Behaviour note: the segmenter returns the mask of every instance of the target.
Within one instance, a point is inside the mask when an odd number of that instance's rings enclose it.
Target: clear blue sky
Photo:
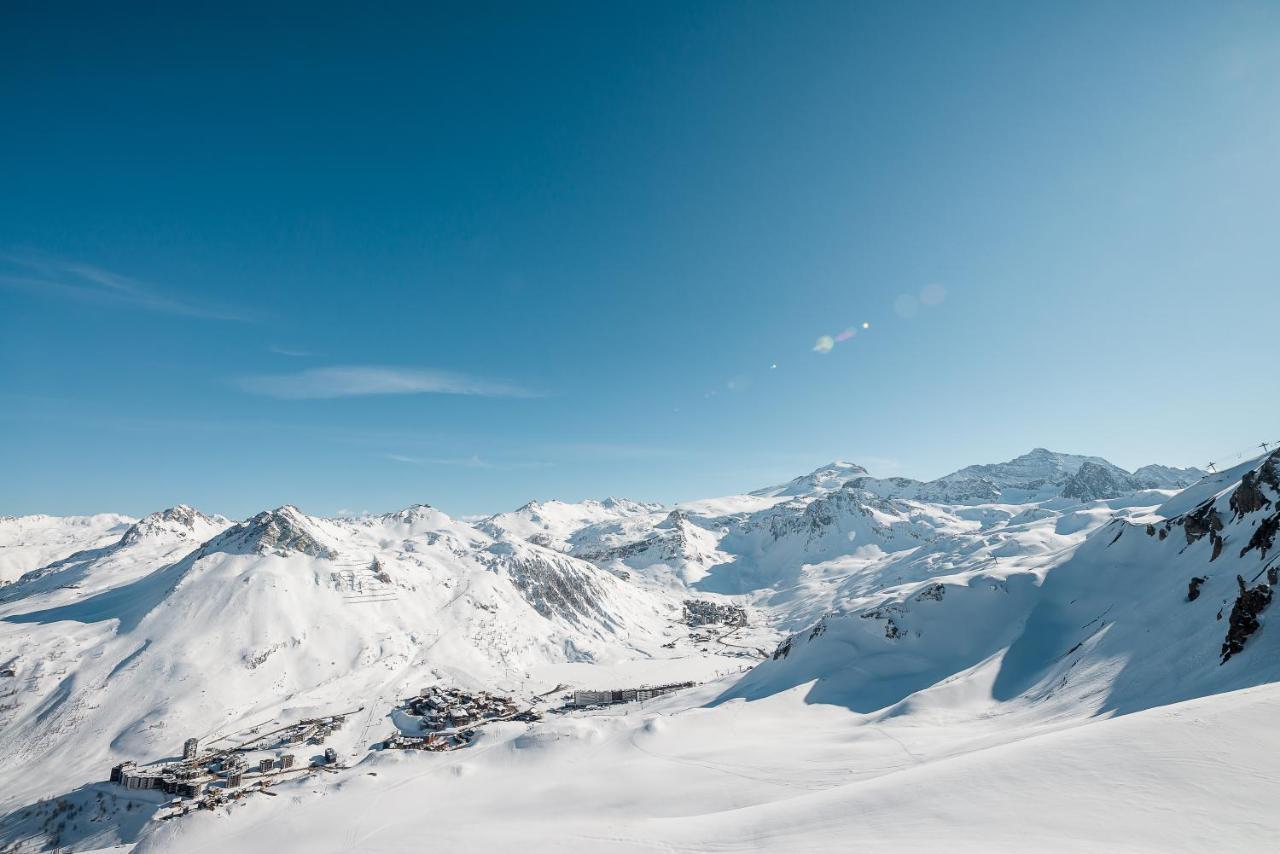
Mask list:
[[[783,480],[836,457],[860,461],[878,473],[934,477],[969,463],[1003,460],[1036,446],[1103,455],[1121,465],[1194,464],[1280,434],[1275,362],[1280,299],[1280,4],[1162,3],[647,3],[384,5],[207,4],[202,9],[6,2],[0,22],[0,513],[146,512],[181,501],[236,516],[291,501],[314,513],[389,509],[424,500],[457,515],[505,509],[535,498],[617,495],[667,501],[721,494]]]

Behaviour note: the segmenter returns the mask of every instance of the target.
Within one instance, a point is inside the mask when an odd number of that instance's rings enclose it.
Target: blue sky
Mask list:
[[[1280,6],[1266,3],[1013,3],[697,3],[362,7],[227,5],[179,12],[55,4],[5,4],[0,44],[0,513],[146,512],[182,501],[237,516],[290,501],[316,513],[389,509],[424,500],[457,515],[502,510],[535,498],[619,495],[669,501],[733,492],[785,479],[840,457],[882,473],[932,478],[969,463],[1003,460],[1036,446],[1103,455],[1121,465],[1194,464],[1280,435],[1273,347],[1280,308]]]

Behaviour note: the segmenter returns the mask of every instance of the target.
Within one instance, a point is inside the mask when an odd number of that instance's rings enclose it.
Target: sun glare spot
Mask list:
[[[911,318],[918,312],[919,304],[915,296],[908,294],[903,294],[898,296],[894,303],[894,309],[897,314],[904,318]]]

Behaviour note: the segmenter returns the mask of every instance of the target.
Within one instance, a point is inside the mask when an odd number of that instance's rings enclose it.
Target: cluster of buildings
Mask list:
[[[514,718],[517,714],[517,707],[512,699],[483,692],[471,694],[459,689],[434,686],[423,689],[421,693],[408,701],[407,706],[412,713],[422,717],[421,729],[433,731],[463,727],[488,720]]]
[[[306,744],[323,745],[325,741],[332,733],[342,729],[345,722],[345,715],[335,715],[330,717],[302,721],[284,729],[280,744]],[[269,733],[265,738],[276,733]]]
[[[184,798],[194,798],[201,795],[210,779],[199,767],[186,765],[151,767],[139,767],[135,762],[127,761],[114,766],[110,773],[110,781],[131,790],[158,790]]]
[[[717,624],[736,627],[747,625],[747,614],[744,608],[735,605],[718,603],[705,600],[684,600],[684,623],[690,627]]]
[[[245,757],[239,752],[217,752],[202,757],[198,755],[197,740],[189,739],[184,747],[184,759],[178,763],[142,766],[132,761],[121,762],[111,769],[109,781],[127,789],[138,790],[157,790],[183,798],[197,798],[214,788],[232,789],[244,786],[246,773],[254,774],[250,781],[295,769],[296,754],[286,753],[276,757],[260,759],[251,771]]]
[[[400,734],[391,736],[382,743],[383,749],[395,749],[441,751],[453,750],[469,745],[475,736],[475,729],[468,729],[449,734],[434,733],[423,736],[408,736]]]
[[[501,720],[536,721],[541,716],[531,710],[519,711],[511,698],[483,692],[471,693],[456,688],[432,686],[423,689],[418,695],[407,700],[401,708],[413,715],[421,718],[420,727],[426,734],[421,736],[397,734],[386,739],[381,746],[386,749],[442,751],[452,750],[467,746],[473,741],[476,733],[474,726]]]
[[[323,745],[325,739],[344,725],[345,715],[308,720],[276,729],[230,748],[212,749],[202,753],[198,739],[190,738],[184,742],[181,761],[142,766],[132,761],[121,762],[111,769],[109,781],[132,790],[158,790],[181,799],[205,798],[201,805],[217,805],[230,792],[252,783],[266,784],[269,778],[280,774],[311,770],[312,765],[298,766],[296,753],[288,752],[261,758],[251,765],[245,754],[306,744]],[[324,751],[324,764],[335,764],[338,757],[333,747]]]
[[[584,707],[616,704],[647,700],[682,689],[693,687],[695,682],[683,682],[656,686],[647,686],[629,689],[599,690],[578,690],[573,693],[572,705],[576,707]]]

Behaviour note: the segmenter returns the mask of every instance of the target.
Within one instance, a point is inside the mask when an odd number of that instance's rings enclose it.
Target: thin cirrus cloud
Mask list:
[[[325,399],[379,395],[443,394],[489,397],[526,398],[540,397],[537,393],[516,385],[483,379],[460,373],[440,370],[377,366],[334,366],[291,373],[244,376],[234,381],[241,390],[254,394],[288,400]]]
[[[275,345],[272,345],[268,348],[271,353],[278,355],[294,358],[303,358],[315,355],[309,351]]]
[[[165,293],[130,277],[80,262],[37,255],[0,254],[0,287],[77,301],[120,306],[165,314],[214,320],[247,322],[253,319],[244,314],[219,307],[199,303]]]
[[[543,461],[493,461],[474,455],[468,457],[444,458],[415,457],[403,454],[389,453],[384,457],[392,461],[406,464],[424,466],[450,466],[479,469],[551,468],[551,463]]]

